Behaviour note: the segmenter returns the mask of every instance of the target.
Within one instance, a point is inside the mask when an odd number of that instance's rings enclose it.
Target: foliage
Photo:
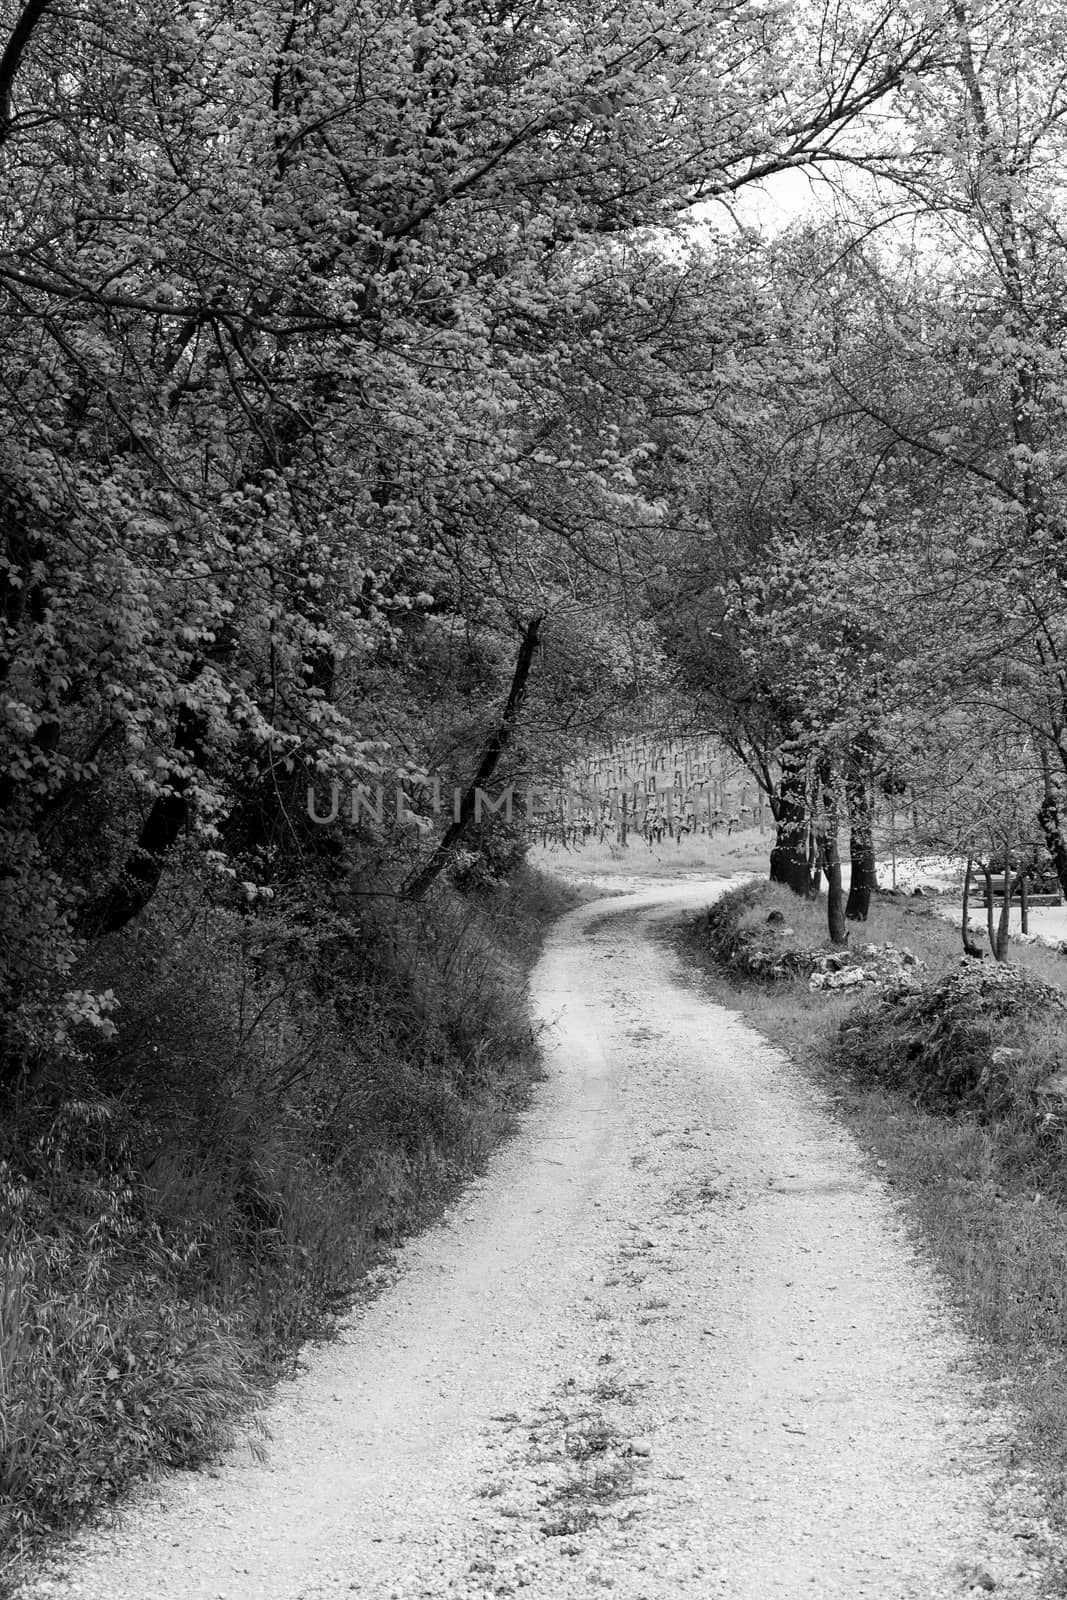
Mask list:
[[[510,1124],[538,1070],[536,1040],[525,1010],[524,978],[549,922],[570,898],[524,868],[487,900],[465,901],[441,888],[419,914],[374,899],[313,937],[296,904],[270,926],[164,891],[136,926],[112,937],[123,949],[117,997],[125,1025],[108,1039],[86,1023],[63,1069],[4,1097],[0,1122],[0,1297],[0,1574],[42,1531],[77,1519],[138,1475],[162,1465],[193,1465],[214,1453],[270,1375],[285,1367],[301,1340],[322,1332],[370,1265],[443,1203]]]
[[[843,789],[881,782],[914,794],[930,839],[981,857],[1043,836],[1067,884],[1060,816],[1064,784],[1063,575],[1064,402],[1061,295],[1065,102],[1057,65],[1063,20],[1054,6],[949,6],[944,61],[910,80],[901,98],[898,144],[864,164],[880,181],[840,187],[834,223],[802,222],[773,239],[746,241],[747,317],[710,382],[688,382],[689,405],[672,412],[670,448],[692,468],[681,485],[678,550],[686,582],[660,590],[668,648],[716,726],[787,815],[791,768],[836,770]],[[801,804],[812,822],[821,787],[809,781]]]
[[[808,975],[814,968],[818,952],[812,948],[784,946],[775,926],[767,923],[763,910],[766,904],[765,885],[752,881],[729,891],[718,899],[697,922],[696,937],[712,960],[741,977],[762,982],[775,982]],[[776,905],[772,910],[780,917],[781,912]]]
[[[702,201],[775,169],[826,156],[857,110],[892,92],[931,55],[936,31],[906,5],[829,7],[822,19],[736,0],[704,11],[674,0],[656,11],[396,6],[349,0],[338,6],[118,4],[79,0],[71,10],[29,4],[14,16],[0,66],[0,150],[9,201],[0,231],[0,331],[3,341],[0,593],[0,822],[4,859],[0,991],[9,1020],[7,1072],[30,1070],[66,1023],[65,975],[82,941],[110,933],[142,911],[185,829],[223,882],[271,886],[308,847],[297,822],[307,779],[372,780],[384,764],[416,778],[426,770],[438,696],[431,691],[408,717],[409,663],[434,628],[504,654],[533,615],[571,619],[598,603],[626,620],[624,531],[642,539],[661,517],[642,468],[652,445],[633,372],[648,315],[625,266],[625,249]]]
[[[852,1012],[842,1029],[836,1052],[839,1065],[859,1081],[879,1083],[903,1091],[921,1108],[946,1113],[972,1112],[984,1118],[1001,1117],[1026,1107],[1035,1121],[1038,1115],[1033,1091],[1038,1077],[1058,1068],[1067,1034],[1067,998],[1061,989],[1022,969],[999,963],[967,961],[957,970],[927,983],[916,991],[893,991]]]

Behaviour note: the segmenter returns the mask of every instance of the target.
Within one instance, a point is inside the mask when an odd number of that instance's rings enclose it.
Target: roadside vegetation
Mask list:
[[[825,908],[770,883],[752,883],[732,891],[679,933],[680,946],[714,996],[741,1013],[815,1079],[902,1198],[967,1321],[989,1352],[994,1374],[1021,1405],[1027,1446],[1040,1463],[1057,1521],[1067,1520],[1067,1099],[1057,1078],[1067,1064],[1067,963],[1059,952],[1035,944],[1013,946],[1011,965],[960,957],[958,933],[925,903],[884,895],[874,896],[867,925],[852,928],[850,941],[908,951],[916,958],[876,983],[838,991],[811,988],[811,961],[753,964],[754,952],[784,950],[819,961],[841,955],[827,938]]]
[[[548,926],[579,895],[522,866],[507,881],[443,886],[417,912],[392,898],[370,897],[311,931],[291,918],[265,924],[177,894],[159,895],[146,915],[95,955],[124,1023],[110,1038],[88,1025],[58,1065],[3,1097],[0,1120],[0,1593],[43,1532],[68,1526],[136,1476],[162,1465],[192,1467],[210,1458],[307,1337],[325,1334],[364,1276],[405,1234],[434,1215],[506,1132],[538,1072],[537,1041],[527,1012],[525,981]]]

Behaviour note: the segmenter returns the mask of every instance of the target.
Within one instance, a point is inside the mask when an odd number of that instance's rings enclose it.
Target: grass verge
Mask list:
[[[388,898],[297,904],[260,920],[192,899],[154,904],[145,918],[100,949],[77,981],[116,993],[120,1028],[112,1039],[90,1032],[0,1098],[0,1595],[11,1593],[48,1536],[70,1528],[137,1477],[166,1466],[196,1467],[216,1454],[308,1337],[323,1336],[371,1269],[404,1237],[436,1215],[512,1126],[541,1068],[526,1003],[526,981],[551,924],[582,895],[523,865],[509,879],[463,895],[446,882],[418,909]]]
[[[1022,1417],[1019,1452],[1047,1488],[1048,1513],[1059,1533],[1067,1530],[1067,1104],[1042,1086],[1067,1063],[1067,961],[1041,946],[1017,947],[1018,965],[1007,972],[990,961],[961,963],[958,934],[928,908],[879,896],[865,928],[853,927],[851,940],[908,948],[918,961],[910,981],[863,993],[811,991],[806,963],[799,972],[777,962],[780,977],[769,978],[770,964],[751,955],[778,947],[829,955],[822,910],[764,882],[736,890],[677,934],[678,946],[710,996],[740,1013],[815,1079],[900,1196],[965,1320],[980,1340],[995,1379],[1010,1391]],[[766,919],[780,915],[794,932],[783,937]]]

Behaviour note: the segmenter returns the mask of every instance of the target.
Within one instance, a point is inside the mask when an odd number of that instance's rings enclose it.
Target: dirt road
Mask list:
[[[536,974],[536,1004],[548,1023],[548,1079],[518,1135],[444,1222],[404,1250],[397,1280],[349,1322],[340,1342],[308,1353],[308,1368],[273,1405],[266,1462],[238,1449],[216,1475],[184,1475],[142,1498],[119,1530],[83,1541],[68,1572],[31,1592],[95,1600],[256,1600],[519,1595],[545,1600],[610,1593],[632,1600],[792,1597],[932,1600],[972,1592],[1034,1597],[1041,1592],[1019,1490],[994,1514],[1009,1418],[981,1409],[970,1356],[878,1180],[793,1071],[748,1028],[679,981],[669,949],[653,937],[655,920],[711,896],[691,883],[585,906],[561,923]]]

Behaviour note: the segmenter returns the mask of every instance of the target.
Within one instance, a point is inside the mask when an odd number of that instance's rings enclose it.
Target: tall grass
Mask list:
[[[328,914],[250,919],[203,905],[160,902],[142,922],[98,951],[78,981],[112,987],[121,1002],[114,1041],[88,1036],[0,1105],[0,1592],[45,1531],[66,1526],[148,1469],[194,1465],[212,1455],[305,1338],[326,1332],[370,1265],[440,1208],[508,1130],[540,1069],[526,1005],[526,979],[548,924],[576,897],[524,868],[512,882],[465,898],[445,885],[420,912],[381,897],[333,906]]]

